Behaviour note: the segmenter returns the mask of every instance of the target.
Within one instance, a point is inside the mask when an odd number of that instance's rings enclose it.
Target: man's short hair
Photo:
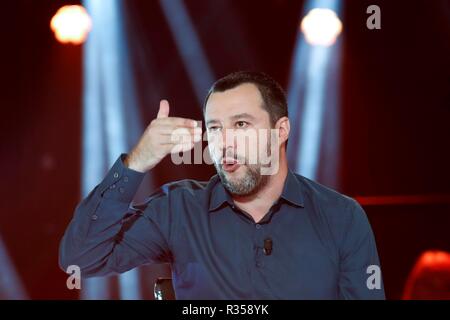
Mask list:
[[[217,92],[223,92],[234,88],[242,84],[249,83],[256,85],[263,99],[263,109],[269,113],[271,124],[274,125],[281,118],[288,115],[287,101],[285,93],[281,86],[276,81],[266,74],[262,72],[248,71],[239,71],[230,74],[216,81],[210,89],[205,99],[203,109],[204,110],[211,94]]]

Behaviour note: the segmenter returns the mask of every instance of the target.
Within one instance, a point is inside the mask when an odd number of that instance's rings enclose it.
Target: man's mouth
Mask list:
[[[237,170],[240,166],[241,165],[236,159],[232,158],[224,158],[222,161],[222,167],[224,171],[229,172],[233,172]]]

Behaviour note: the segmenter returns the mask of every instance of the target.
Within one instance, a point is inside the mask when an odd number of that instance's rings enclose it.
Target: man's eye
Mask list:
[[[210,131],[217,131],[221,128],[218,126],[212,126],[207,129]]]
[[[247,127],[248,123],[245,121],[240,121],[236,122],[236,127],[239,128],[243,128]]]

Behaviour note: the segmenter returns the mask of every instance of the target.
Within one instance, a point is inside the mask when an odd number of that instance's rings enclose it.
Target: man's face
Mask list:
[[[263,100],[258,89],[254,84],[246,83],[229,90],[211,94],[208,100],[205,111],[205,120],[208,137],[208,145],[211,157],[222,183],[234,195],[247,195],[257,192],[267,181],[267,176],[261,174],[261,169],[266,163],[261,162],[261,155],[270,156],[270,129],[272,128],[268,112],[263,107]]]

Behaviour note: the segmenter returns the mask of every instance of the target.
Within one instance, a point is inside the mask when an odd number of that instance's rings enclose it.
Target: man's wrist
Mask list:
[[[136,158],[137,158],[133,153],[132,151],[131,153],[126,155],[124,160],[123,161],[124,165],[128,168],[135,171],[142,173],[145,173],[148,169],[143,166],[142,165]]]
[[[132,169],[125,166],[125,162],[126,154],[121,154],[120,156],[110,169],[108,173],[100,184],[100,191],[103,198],[118,200],[122,202],[131,202],[141,183],[145,175],[146,174]]]

